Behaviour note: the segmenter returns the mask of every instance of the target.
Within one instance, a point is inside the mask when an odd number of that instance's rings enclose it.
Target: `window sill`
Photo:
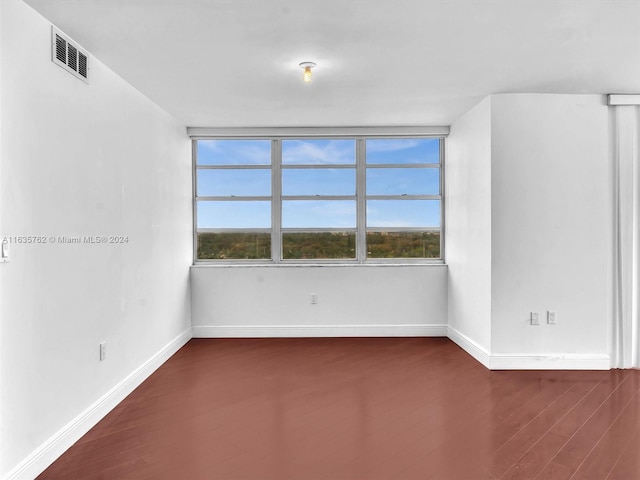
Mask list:
[[[191,268],[294,268],[323,268],[327,267],[348,268],[354,268],[363,267],[367,268],[384,267],[448,267],[441,259],[436,261],[424,261],[402,262],[395,261],[381,262],[352,263],[338,262],[289,262],[275,263],[253,262],[246,262],[242,261],[230,263],[231,262],[199,262],[192,265]]]

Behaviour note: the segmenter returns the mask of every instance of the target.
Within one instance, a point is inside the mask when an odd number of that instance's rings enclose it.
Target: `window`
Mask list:
[[[196,213],[197,260],[270,259],[272,255],[271,240],[272,210],[272,167],[271,140],[201,140],[196,142]]]
[[[440,258],[441,195],[440,164],[440,139],[419,139],[366,139],[366,236],[367,258]]]
[[[356,140],[335,139],[331,140],[300,140],[282,140],[282,259],[356,259]]]
[[[291,262],[317,261],[349,263],[380,262],[391,259],[437,260],[441,258],[442,192],[442,137],[365,137],[348,138],[318,138],[220,139],[202,138],[194,140],[195,227],[196,261],[220,260],[224,261]]]

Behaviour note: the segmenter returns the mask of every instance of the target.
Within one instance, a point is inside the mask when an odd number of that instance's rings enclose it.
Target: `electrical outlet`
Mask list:
[[[554,311],[548,311],[547,314],[547,323],[550,324],[556,324],[557,322],[557,313]]]
[[[530,312],[530,324],[533,325],[539,325],[539,316],[538,312]]]
[[[101,342],[99,346],[99,355],[100,361],[102,361],[106,359],[106,342]]]
[[[313,304],[317,304],[318,302],[318,294],[316,293],[311,293],[310,296],[310,303]]]

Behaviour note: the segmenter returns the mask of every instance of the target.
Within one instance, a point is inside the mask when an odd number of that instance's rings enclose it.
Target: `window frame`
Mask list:
[[[272,238],[272,246],[276,237],[279,244],[278,250],[274,249],[272,253],[272,263],[279,263],[355,263],[358,259],[358,173],[357,139],[349,137],[318,136],[313,138],[301,137],[281,137],[277,139],[279,143],[279,157],[274,160],[279,163],[280,177],[274,181],[279,182],[280,194],[279,202],[274,203],[282,214],[284,201],[312,201],[316,200],[335,201],[354,201],[356,208],[355,222],[353,227],[344,228],[340,227],[284,227],[280,218],[279,232]],[[329,259],[286,259],[282,248],[283,234],[288,233],[323,233],[325,232],[354,232],[356,240],[355,246],[356,254],[353,258]],[[326,170],[335,169],[354,169],[356,181],[354,195],[283,195],[282,188],[283,170],[294,170],[297,169],[322,169]],[[336,140],[352,140],[354,148],[353,164],[283,164],[282,142],[292,140],[323,140],[327,141]]]
[[[274,236],[273,232],[274,226],[274,205],[275,194],[274,190],[275,180],[274,168],[276,163],[274,150],[275,142],[272,138],[264,137],[250,137],[218,138],[207,137],[203,138],[192,138],[192,179],[193,219],[193,265],[201,263],[223,263],[234,264],[239,262],[264,264],[273,262],[274,254],[274,248],[273,244]],[[198,228],[197,212],[199,200],[204,201],[238,202],[242,201],[271,202],[271,225],[268,229],[264,227],[248,228]],[[197,170],[271,170],[271,196],[197,196]],[[255,259],[198,259],[198,233],[230,233],[266,233],[271,235],[271,258]],[[260,140],[269,141],[270,147],[270,164],[228,164],[214,165],[210,164],[198,165],[197,160],[198,156],[197,147],[198,140]]]
[[[418,265],[423,264],[443,264],[445,257],[444,227],[445,223],[445,148],[449,127],[426,127],[409,129],[348,129],[339,130],[323,128],[281,129],[238,129],[188,128],[192,140],[193,260],[194,265],[295,265],[334,264],[357,265],[396,264]],[[354,200],[356,204],[356,219],[355,228],[282,228],[282,207],[285,200]],[[197,171],[201,169],[271,169],[271,196],[241,197],[197,196]],[[366,209],[368,200],[440,200],[440,227],[366,227]],[[198,228],[197,215],[198,201],[271,201],[271,228]],[[366,195],[366,176],[368,168],[380,169],[389,168],[438,168],[439,174],[439,195]],[[319,169],[354,168],[356,173],[355,195],[282,195],[282,169]],[[222,233],[220,232],[271,233],[271,258],[255,259],[197,259],[198,233]],[[283,259],[283,234],[300,232],[319,233],[332,231],[355,232],[355,257],[340,259]],[[440,236],[440,258],[368,258],[366,238],[368,232],[438,232]],[[197,142],[201,140],[269,140],[271,145],[271,163],[267,165],[197,165]],[[439,162],[430,164],[366,164],[366,139],[439,139]],[[355,164],[291,164],[282,166],[282,142],[287,140],[353,140],[355,144]]]

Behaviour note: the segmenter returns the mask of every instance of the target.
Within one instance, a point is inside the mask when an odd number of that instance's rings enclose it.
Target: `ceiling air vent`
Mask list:
[[[52,61],[88,84],[89,62],[89,54],[58,29],[52,25]]]

